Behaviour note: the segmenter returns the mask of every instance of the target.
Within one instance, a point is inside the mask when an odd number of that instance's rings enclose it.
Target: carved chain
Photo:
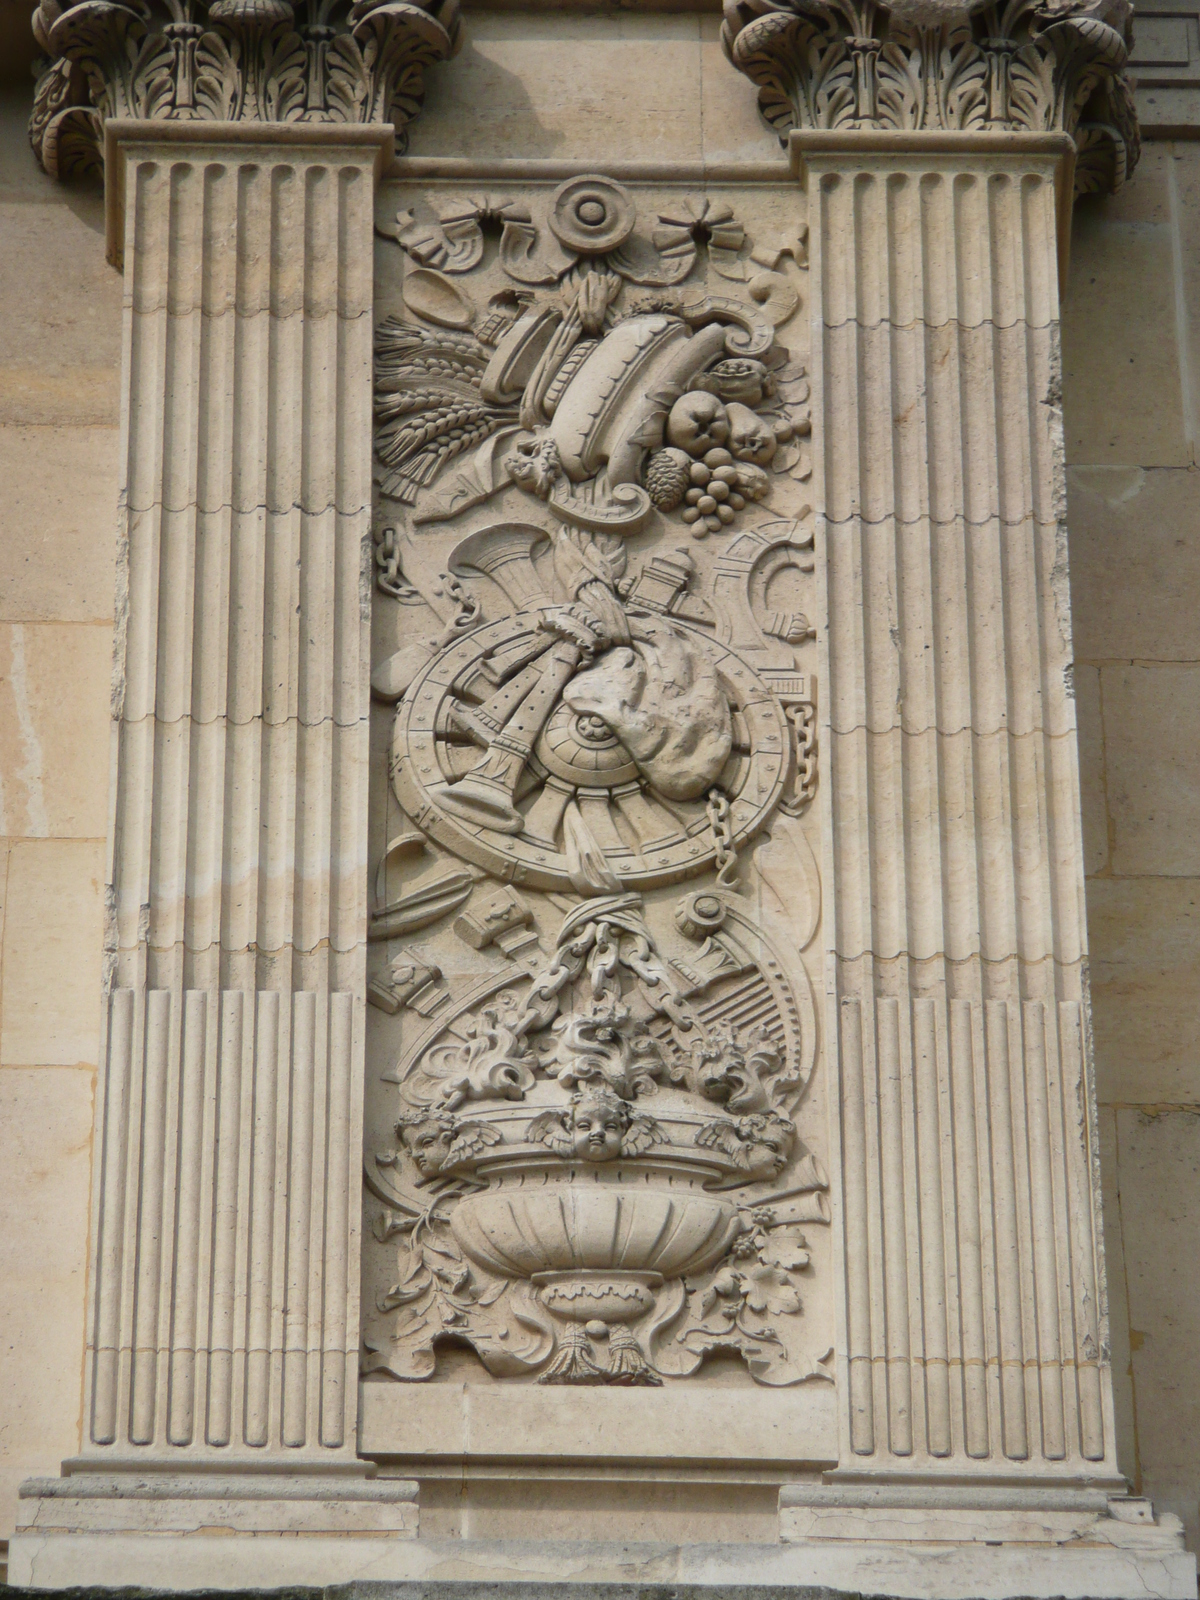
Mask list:
[[[787,706],[786,714],[793,727],[796,742],[797,766],[791,795],[781,799],[780,809],[790,816],[800,816],[814,799],[817,782],[816,706],[810,701]]]
[[[380,591],[396,599],[408,602],[421,599],[420,592],[407,582],[402,570],[397,530],[393,525],[383,528],[375,544],[376,583]]]
[[[706,801],[708,821],[713,836],[718,885],[724,888],[735,889],[738,883],[737,867],[738,858],[733,839],[728,798],[722,791],[715,787],[709,791]]]

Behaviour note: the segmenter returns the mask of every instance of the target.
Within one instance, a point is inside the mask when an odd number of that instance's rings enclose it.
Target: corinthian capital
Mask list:
[[[1138,160],[1139,139],[1130,81],[1125,71],[1132,40],[1130,0],[1009,0],[1008,4],[959,3],[955,0],[899,0],[891,6],[856,0],[724,0],[723,45],[729,60],[759,86],[759,108],[784,139],[792,128],[1067,132],[1077,144],[1076,192],[1117,189]]]
[[[102,126],[107,118],[345,124],[393,123],[402,148],[405,128],[423,104],[423,67],[454,55],[463,41],[456,0],[272,0],[41,0],[33,18],[34,35],[50,58],[38,81],[30,130],[34,150],[48,173],[70,177],[102,163]]]

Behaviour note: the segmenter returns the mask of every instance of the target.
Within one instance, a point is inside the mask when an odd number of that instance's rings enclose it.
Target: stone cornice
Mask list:
[[[68,178],[102,166],[104,125],[111,118],[160,121],[394,125],[398,147],[403,148],[406,127],[423,104],[423,67],[454,55],[463,41],[457,0],[143,0],[80,0],[64,6],[56,0],[41,0],[33,20],[35,35],[50,59],[37,84],[29,134],[39,160],[50,174]]]
[[[1117,190],[1138,160],[1139,137],[1130,81],[1125,70],[1132,38],[1129,0],[1009,0],[1008,4],[957,5],[950,0],[907,0],[892,7],[856,0],[725,0],[722,38],[727,57],[758,86],[760,111],[784,140],[793,129],[944,130],[954,132],[1062,132],[1076,143],[1075,193]]]

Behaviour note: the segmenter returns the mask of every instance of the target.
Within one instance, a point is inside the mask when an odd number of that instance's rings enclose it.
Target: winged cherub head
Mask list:
[[[588,1085],[576,1092],[567,1107],[560,1112],[546,1112],[531,1122],[527,1135],[531,1142],[547,1144],[557,1155],[597,1163],[636,1155],[656,1144],[668,1142],[657,1122],[650,1117],[636,1111],[604,1085]]]
[[[500,1142],[500,1134],[493,1128],[480,1122],[463,1122],[449,1113],[432,1112],[412,1113],[401,1118],[396,1125],[397,1135],[420,1172],[423,1180],[428,1180],[470,1162],[486,1148]]]

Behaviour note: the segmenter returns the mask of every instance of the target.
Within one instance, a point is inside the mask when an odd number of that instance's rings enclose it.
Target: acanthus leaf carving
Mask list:
[[[1005,6],[978,1],[962,9],[902,0],[891,6],[833,0],[726,0],[722,39],[727,58],[758,86],[760,111],[783,140],[793,128],[902,129],[1062,131],[1075,138],[1080,151],[1075,192],[1118,189],[1138,161],[1139,139],[1128,71],[1132,10],[1128,0],[1016,0]]]
[[[423,67],[454,55],[463,41],[456,0],[300,0],[294,7],[289,0],[144,0],[127,5],[114,0],[77,0],[65,6],[44,0],[32,18],[35,35],[50,59],[38,82],[29,134],[40,163],[53,175],[67,177],[103,163],[102,124],[111,116],[155,120],[353,123],[395,124],[399,144],[423,100]]]

